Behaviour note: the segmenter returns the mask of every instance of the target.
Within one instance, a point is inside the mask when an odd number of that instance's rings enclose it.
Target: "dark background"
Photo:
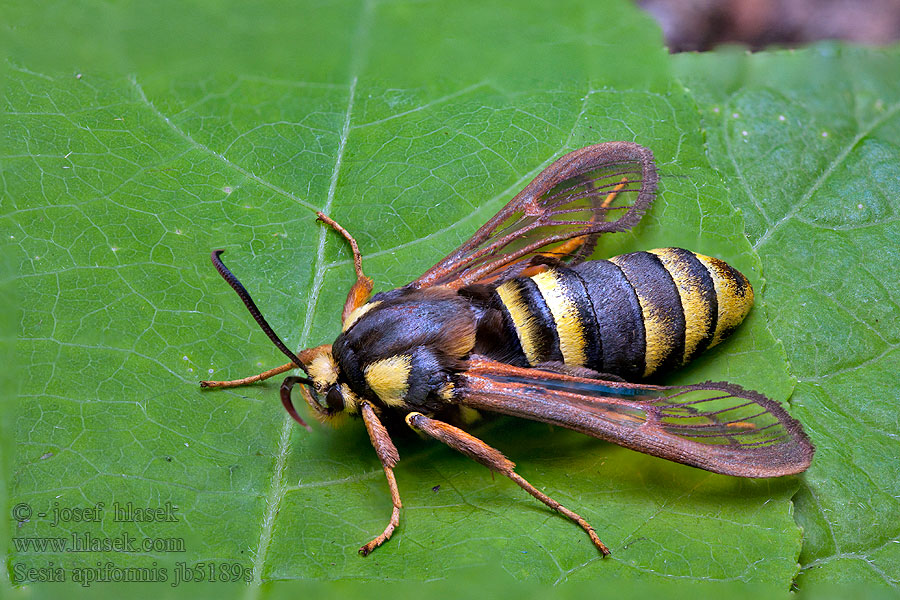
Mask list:
[[[755,51],[770,46],[794,47],[818,40],[839,39],[864,44],[881,45],[890,43],[900,38],[900,1],[896,0],[639,0],[637,4],[652,15],[660,24],[671,52],[700,51],[710,50],[722,44],[734,43],[745,44]]]

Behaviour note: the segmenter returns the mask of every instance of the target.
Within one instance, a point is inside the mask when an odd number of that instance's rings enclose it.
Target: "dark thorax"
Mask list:
[[[332,352],[341,377],[355,394],[380,406],[400,409],[404,412],[414,410],[433,414],[441,411],[453,399],[454,374],[463,368],[464,362],[474,347],[479,310],[468,301],[449,288],[439,287],[422,290],[404,288],[378,294],[359,310],[360,315],[350,315],[341,334],[332,345]]]

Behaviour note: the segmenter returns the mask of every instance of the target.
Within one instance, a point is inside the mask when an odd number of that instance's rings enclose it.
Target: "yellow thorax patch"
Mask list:
[[[342,325],[342,331],[346,331],[361,317],[366,313],[380,304],[381,304],[381,301],[374,301],[376,302],[371,302],[358,307],[352,311]]]
[[[411,369],[411,355],[397,355],[376,361],[366,366],[364,372],[365,379],[369,386],[379,397],[382,401],[391,406],[402,406],[409,387],[408,382]]]

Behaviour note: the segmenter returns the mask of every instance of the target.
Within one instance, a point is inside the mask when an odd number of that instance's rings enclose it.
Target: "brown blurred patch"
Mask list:
[[[755,50],[770,46],[796,46],[823,39],[839,39],[865,44],[888,44],[900,39],[900,0],[637,0],[638,4],[660,23],[671,52],[696,51],[708,50],[725,43],[744,44]]]

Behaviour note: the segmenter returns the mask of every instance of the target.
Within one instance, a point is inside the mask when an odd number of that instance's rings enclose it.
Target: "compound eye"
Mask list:
[[[343,396],[338,386],[334,385],[329,388],[326,397],[326,403],[329,410],[334,413],[343,411],[345,406]]]

